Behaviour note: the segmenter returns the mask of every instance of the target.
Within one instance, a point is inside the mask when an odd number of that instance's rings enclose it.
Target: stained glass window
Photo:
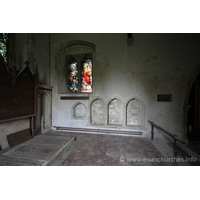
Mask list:
[[[69,69],[68,84],[68,91],[71,92],[78,92],[78,66],[77,62],[73,62],[69,65]]]
[[[92,72],[93,68],[92,59],[91,60],[92,56],[91,54],[76,54],[72,55],[68,55],[66,58],[68,64],[67,79],[67,92],[74,93],[91,93],[92,91]]]
[[[8,58],[7,57],[7,52],[8,38],[8,33],[0,33],[0,51],[1,55],[5,58],[4,59],[6,63]]]
[[[81,92],[92,92],[92,61],[91,59],[87,59],[83,64],[82,75],[82,79]]]

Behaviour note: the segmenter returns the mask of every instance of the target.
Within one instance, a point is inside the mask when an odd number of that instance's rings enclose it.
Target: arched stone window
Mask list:
[[[64,44],[60,45],[56,51],[55,56],[55,70],[58,80],[58,93],[61,94],[71,94],[76,95],[74,94],[92,93],[93,91],[93,73],[94,63],[95,45],[89,42],[77,40],[73,41],[71,41]]]
[[[123,105],[121,101],[119,99],[115,98],[116,99],[111,100],[108,106],[108,124],[113,125],[122,125],[123,109]]]
[[[67,75],[67,92],[72,93],[91,93],[92,91],[92,86],[93,84],[92,79],[93,65],[92,58],[92,54],[90,53],[88,54],[82,54],[70,55],[66,57],[67,59],[67,68],[68,66]]]

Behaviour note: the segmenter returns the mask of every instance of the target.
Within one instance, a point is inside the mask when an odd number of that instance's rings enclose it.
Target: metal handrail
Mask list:
[[[151,121],[147,121],[152,125],[151,134],[152,132],[151,139],[152,141],[153,139],[154,129],[153,128],[155,127],[159,129],[165,133],[170,136],[175,140],[179,141],[180,143],[185,144],[185,142],[177,137],[177,135],[171,133],[158,125]]]
[[[185,142],[177,137],[177,135],[173,134],[166,130],[161,127],[153,122],[149,120],[148,121],[151,125],[151,141],[153,141],[154,131],[154,127],[155,127],[162,131],[174,139],[174,151],[173,149],[175,157],[177,156],[176,142],[178,141],[179,142],[183,144],[185,144]]]

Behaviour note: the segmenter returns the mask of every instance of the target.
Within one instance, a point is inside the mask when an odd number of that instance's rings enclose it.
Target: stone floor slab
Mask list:
[[[75,143],[72,148],[70,148],[69,152],[63,157],[59,164],[63,166],[162,166],[168,164],[160,162],[159,163],[153,162],[145,162],[132,160],[138,158],[149,158],[153,157],[158,158],[162,156],[158,150],[151,143],[148,138],[142,137],[127,137],[121,136],[99,135],[85,134],[71,133],[67,133],[67,135],[73,136],[77,138]]]

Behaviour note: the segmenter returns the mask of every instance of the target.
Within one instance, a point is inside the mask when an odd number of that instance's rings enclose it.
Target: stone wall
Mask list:
[[[116,125],[122,124],[122,128],[134,127],[140,125],[147,128],[150,132],[150,126],[147,120],[153,121],[168,130],[184,138],[184,119],[185,111],[183,110],[187,93],[187,86],[192,78],[193,72],[199,67],[200,39],[199,34],[133,34],[133,42],[132,46],[127,46],[127,34],[123,33],[121,34],[51,34],[50,45],[51,81],[51,85],[54,86],[53,93],[53,126],[85,127],[92,124],[97,126],[103,122],[104,125],[108,125],[112,121]],[[78,120],[71,117],[74,101],[70,100],[64,101],[60,100],[61,96],[70,96],[61,88],[65,88],[66,75],[60,71],[65,67],[65,57],[69,55],[69,51],[65,48],[67,44],[71,44],[75,41],[80,41],[91,44],[87,49],[92,49],[93,55],[93,93],[83,95],[89,96],[89,100],[82,101],[88,110],[86,119]],[[123,105],[123,111],[118,110],[114,113],[112,102],[110,105],[110,120],[109,117],[109,104],[110,100],[115,98],[120,99]],[[157,102],[157,94],[168,94],[172,95],[172,102]],[[91,106],[91,102],[97,97],[104,99],[104,103],[99,103],[99,108],[95,108],[98,101]],[[82,50],[78,51],[71,46],[70,52],[84,53]],[[62,53],[62,59],[59,58],[59,53]],[[106,107],[103,114],[103,104]],[[71,96],[82,96],[80,94]],[[134,100],[135,96],[138,101]]]
[[[15,60],[17,68],[19,71],[25,67],[27,66],[23,63],[28,60],[30,64],[30,68],[33,73],[35,72],[36,64],[37,62],[39,74],[39,83],[49,85],[50,80],[49,79],[50,74],[49,69],[50,65],[49,60],[49,34],[45,34],[25,33],[19,33],[15,34],[13,33],[14,34],[9,34],[10,39],[11,39],[9,44],[9,66],[12,67],[13,63],[14,59]]]
[[[52,114],[52,103],[51,105],[52,99],[52,87],[45,85],[43,85],[39,84],[38,87],[37,103],[37,107],[36,124],[36,133],[41,131],[41,133],[45,133],[46,132],[51,128]]]

